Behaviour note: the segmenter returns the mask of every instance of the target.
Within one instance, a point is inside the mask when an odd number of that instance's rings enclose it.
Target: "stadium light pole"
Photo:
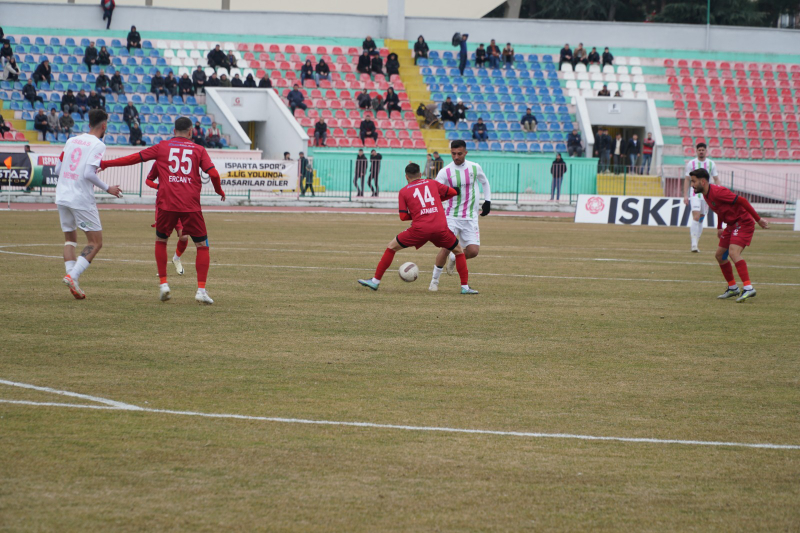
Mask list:
[[[711,0],[707,0],[707,22],[706,41],[706,45],[705,50],[709,52],[710,44],[710,6]]]

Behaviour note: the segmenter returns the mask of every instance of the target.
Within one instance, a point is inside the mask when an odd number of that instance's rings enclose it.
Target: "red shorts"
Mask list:
[[[182,233],[183,231],[183,224],[179,219],[175,227],[177,231]],[[155,216],[157,222],[158,218],[159,209],[156,205],[155,210]],[[156,227],[155,223],[150,226],[152,227]]]
[[[719,242],[719,247],[728,249],[731,244],[745,247],[750,245],[754,233],[755,225],[753,224],[741,225],[737,224],[726,227]]]
[[[428,232],[415,229],[413,226],[397,235],[396,239],[401,246],[405,248],[412,246],[418,249],[429,242],[440,248],[445,248],[451,250],[455,248],[459,242],[453,233],[447,228],[434,232]]]
[[[157,211],[156,226],[157,232],[170,236],[173,230],[179,227],[179,223],[184,229],[185,233],[194,237],[200,237],[207,236],[207,232],[202,212],[201,211],[193,212],[177,212],[162,210]]]

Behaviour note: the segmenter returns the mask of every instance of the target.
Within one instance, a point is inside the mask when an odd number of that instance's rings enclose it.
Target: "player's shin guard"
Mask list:
[[[720,265],[721,270],[725,279],[727,282],[729,287],[733,287],[737,285],[734,277],[732,265],[730,261],[728,261]]]
[[[375,279],[380,280],[385,272],[391,265],[393,261],[396,252],[387,247],[376,269],[375,275]]]
[[[736,268],[743,285],[744,289],[752,288],[751,284],[748,269],[745,260],[741,260],[735,264]]]
[[[188,245],[188,240],[185,240],[179,239],[177,245],[175,256],[180,257],[181,257],[183,253],[186,249]]]
[[[460,277],[461,285],[466,287],[468,284],[469,273],[468,272],[466,256],[462,253],[455,256],[456,268]]]
[[[162,241],[155,241],[155,257],[157,265],[158,274],[161,284],[167,283],[167,243]]]
[[[197,247],[196,269],[197,271],[198,289],[205,289],[207,278],[210,262],[209,248],[207,246]]]

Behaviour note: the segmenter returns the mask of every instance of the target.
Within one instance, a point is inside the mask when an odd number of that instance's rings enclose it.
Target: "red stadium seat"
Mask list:
[[[424,140],[420,139],[414,139],[414,148],[417,149],[426,149],[426,146]]]
[[[736,158],[736,154],[735,150],[731,149],[726,149],[724,150],[723,151],[723,157],[727,159],[732,159]]]
[[[394,148],[398,148],[396,149],[402,148],[402,144],[400,140],[396,139],[392,139],[390,142],[389,147]]]
[[[695,149],[691,144],[688,146],[684,146],[683,149],[684,156],[693,157],[695,154]]]
[[[791,153],[791,158],[794,160],[800,160],[800,150],[796,150]]]
[[[244,52],[249,50],[249,45],[246,43],[239,43],[236,48],[239,51]]]
[[[776,151],[772,149],[768,149],[764,151],[764,158],[767,159],[777,159],[778,157]]]
[[[741,159],[749,159],[750,155],[749,151],[746,149],[738,149],[736,152],[736,158]]]
[[[761,149],[754,149],[750,151],[750,158],[753,159],[763,159],[764,155]]]

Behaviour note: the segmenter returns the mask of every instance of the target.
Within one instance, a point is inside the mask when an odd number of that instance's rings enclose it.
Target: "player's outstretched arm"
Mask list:
[[[758,224],[761,228],[765,229],[769,229],[769,223],[761,217],[749,202],[746,198],[739,196],[737,200],[753,218]]]
[[[479,182],[484,195],[484,202],[482,206],[482,212],[479,214],[482,216],[486,216],[490,213],[491,207],[491,197],[490,186],[487,178],[480,167],[477,176],[478,182]]]
[[[221,187],[221,183],[220,176],[217,170],[213,167],[206,171],[210,178],[212,184],[216,193],[220,196],[222,201],[225,201],[226,197],[224,192]]]
[[[101,170],[113,167],[128,166],[147,161],[154,160],[158,153],[158,145],[154,145],[136,153],[130,154],[130,155],[115,159],[102,161],[100,167]]]
[[[84,175],[85,178],[94,185],[99,188],[118,198],[122,196],[120,187],[118,185],[110,186],[101,180],[97,175],[97,168],[91,165],[87,165]]]

